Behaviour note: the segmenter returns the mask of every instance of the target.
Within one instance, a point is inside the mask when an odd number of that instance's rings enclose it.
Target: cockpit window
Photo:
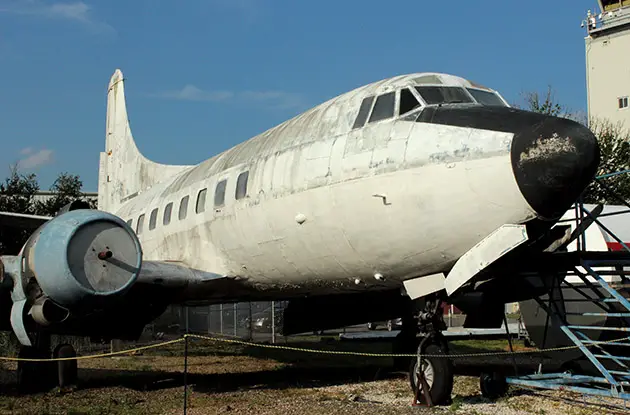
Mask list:
[[[353,126],[353,129],[363,127],[366,121],[373,102],[375,97],[371,96],[364,99],[361,104],[357,117]]]
[[[420,84],[443,84],[443,83],[439,77],[434,75],[426,75],[415,78],[414,79],[415,83]]]
[[[406,88],[401,90],[400,102],[399,115],[403,115],[421,106],[417,99],[409,89]]]
[[[416,89],[424,100],[428,105],[462,103],[472,103],[474,102],[464,90],[463,88],[457,87],[426,86],[425,86],[420,87],[416,87]]]
[[[470,88],[466,88],[475,99],[478,102],[483,105],[490,106],[506,106],[504,102],[500,99],[498,95],[492,92],[476,89]]]
[[[395,92],[390,92],[379,96],[377,99],[370,117],[369,122],[374,122],[394,117],[395,105]]]

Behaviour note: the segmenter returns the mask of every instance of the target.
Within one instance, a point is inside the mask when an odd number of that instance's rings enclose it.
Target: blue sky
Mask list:
[[[511,102],[520,102],[523,91],[543,91],[552,84],[559,100],[575,111],[586,109],[584,41],[585,32],[579,26],[588,8],[595,9],[596,1],[568,0],[517,2],[496,0],[452,1],[446,9],[439,9],[443,2],[399,1],[388,4],[382,1],[220,0],[112,0],[104,1],[0,0],[0,143],[0,179],[6,176],[12,163],[18,162],[22,171],[37,173],[42,189],[47,189],[60,171],[81,175],[85,190],[97,191],[98,153],[103,150],[107,83],[115,68],[123,69],[130,121],[138,147],[149,159],[170,164],[195,164],[332,97],[366,83],[403,73],[437,71],[459,75],[499,90]]]

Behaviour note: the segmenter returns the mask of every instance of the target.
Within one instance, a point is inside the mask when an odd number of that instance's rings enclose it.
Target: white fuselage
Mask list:
[[[510,160],[512,133],[507,133],[392,119],[347,132],[338,133],[310,142],[267,139],[268,143],[281,145],[259,156],[249,149],[251,142],[247,142],[156,185],[128,201],[114,212],[125,220],[131,219],[135,230],[139,216],[144,214],[143,229],[139,234],[145,260],[174,261],[191,268],[231,276],[264,290],[300,288],[320,292],[350,289],[355,285],[398,286],[402,280],[449,269],[460,256],[502,224],[523,223],[536,215],[522,196],[514,177]],[[222,160],[247,151],[253,152],[248,161],[221,171]],[[236,201],[235,194],[238,175],[249,171],[246,197]],[[214,207],[215,188],[222,179],[227,179],[224,206]],[[202,189],[207,189],[203,212],[196,213],[197,196]],[[178,219],[180,200],[189,195],[186,218]],[[172,201],[171,223],[163,225],[163,209]],[[149,230],[150,214],[157,207],[156,228]],[[375,280],[375,272],[384,275],[385,282]],[[269,134],[283,134],[280,127]]]

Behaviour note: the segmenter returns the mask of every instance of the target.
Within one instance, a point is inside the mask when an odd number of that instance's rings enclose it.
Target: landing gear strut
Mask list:
[[[56,386],[66,388],[76,384],[77,378],[77,364],[76,360],[53,361],[49,362],[31,361],[25,361],[19,360],[17,367],[17,384],[19,392],[30,393],[44,391]],[[35,335],[34,346],[21,346],[18,356],[21,359],[43,359],[71,357],[75,357],[76,353],[73,347],[68,344],[59,344],[51,355],[50,347],[51,348],[50,336],[42,334]]]
[[[76,385],[78,377],[77,359],[72,359],[70,360],[60,360],[56,362],[57,376],[57,385],[62,389],[70,388]],[[76,353],[74,347],[69,344],[60,344],[55,349],[53,353],[53,358],[69,358],[76,357]]]
[[[424,405],[431,406],[449,404],[451,397],[454,373],[452,363],[448,355],[448,345],[441,331],[447,329],[441,311],[441,300],[435,297],[426,300],[424,309],[420,312],[418,317],[422,334],[422,339],[417,347],[417,357],[411,360],[409,368],[409,377],[410,385],[414,394],[414,405]]]

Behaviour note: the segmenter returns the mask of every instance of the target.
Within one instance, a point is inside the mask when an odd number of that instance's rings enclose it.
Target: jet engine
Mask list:
[[[130,288],[138,277],[142,262],[141,245],[132,229],[121,219],[109,213],[96,210],[79,209],[65,212],[45,223],[31,235],[11,268],[6,270],[13,280],[11,322],[16,332],[26,332],[23,319],[27,312],[37,324],[44,325],[63,322],[71,313],[78,315],[95,311],[109,305]]]

